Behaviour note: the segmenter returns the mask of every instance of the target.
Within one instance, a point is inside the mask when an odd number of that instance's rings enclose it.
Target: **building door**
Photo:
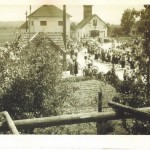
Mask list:
[[[95,37],[99,36],[99,31],[97,30],[92,30],[91,32],[90,30],[90,35],[91,37]]]

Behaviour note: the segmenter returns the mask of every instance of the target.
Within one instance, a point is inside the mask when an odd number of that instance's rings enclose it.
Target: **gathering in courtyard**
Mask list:
[[[77,6],[67,5],[55,6],[50,3],[44,4],[35,7],[30,5],[29,10],[24,13],[24,19],[17,27],[6,25],[0,26],[0,32],[2,39],[0,39],[0,75],[1,79],[0,94],[0,124],[1,134],[60,134],[94,134],[129,135],[150,134],[150,99],[150,36],[150,5],[143,5],[130,7],[121,5],[119,9],[115,6],[90,5],[81,5]],[[78,16],[78,22],[71,19]],[[110,12],[113,17],[108,17]],[[116,19],[112,24],[111,19]],[[120,17],[116,16],[120,13]],[[104,16],[102,12],[106,13]]]
[[[85,75],[82,73],[84,73],[82,69],[85,65],[90,72],[90,68],[93,66],[97,66],[99,68],[98,69],[97,73],[102,72],[106,73],[113,68],[121,80],[130,80],[134,82],[141,82],[145,84],[146,84],[146,76],[144,76],[139,72],[139,68],[142,69],[142,66],[140,66],[140,55],[142,52],[142,45],[141,47],[142,39],[140,38],[136,38],[131,41],[127,42],[120,42],[114,41],[114,39],[108,43],[99,43],[95,41],[95,42],[89,44],[88,41],[82,42],[77,41],[75,42],[69,42],[67,47],[69,52],[67,61],[69,69],[70,75],[81,76]],[[143,60],[146,61],[148,60]]]

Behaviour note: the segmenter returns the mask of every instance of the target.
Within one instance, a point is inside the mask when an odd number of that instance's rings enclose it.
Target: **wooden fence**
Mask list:
[[[104,132],[102,128],[101,127],[105,127],[104,126],[100,125],[105,121],[114,120],[132,118],[132,117],[143,120],[150,120],[150,107],[134,109],[134,108],[126,106],[110,101],[109,104],[111,106],[117,110],[117,111],[104,112],[86,113],[82,114],[78,114],[66,115],[49,117],[39,118],[29,119],[15,120],[13,121],[10,117],[8,113],[6,112],[3,113],[6,119],[6,121],[4,122],[0,122],[0,131],[9,130],[14,134],[19,134],[18,130],[23,129],[38,128],[42,128],[54,126],[65,125],[78,124],[80,123],[97,122],[100,126],[97,131],[97,134],[104,134]]]

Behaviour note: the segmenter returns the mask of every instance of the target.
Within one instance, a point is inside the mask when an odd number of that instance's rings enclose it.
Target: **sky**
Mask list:
[[[32,12],[42,5],[46,4],[50,4],[55,5],[60,8],[62,9],[65,4],[67,13],[71,15],[71,21],[78,22],[80,22],[83,18],[83,5],[93,5],[92,10],[93,10],[93,14],[97,14],[104,22],[112,24],[120,24],[121,18],[123,13],[125,9],[130,8],[130,9],[135,8],[136,10],[140,10],[142,9],[144,4],[149,4],[150,0],[73,0],[57,0],[57,2],[53,0],[0,0],[0,21],[25,21],[25,12],[27,11],[29,15],[29,8],[30,4],[32,8],[31,12]]]

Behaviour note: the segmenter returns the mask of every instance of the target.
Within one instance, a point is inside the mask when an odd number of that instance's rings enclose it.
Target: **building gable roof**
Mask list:
[[[28,16],[29,17],[63,17],[63,11],[60,9],[53,5],[43,5],[40,7]],[[72,16],[66,13],[67,18],[68,17],[70,17]]]
[[[18,28],[23,29],[29,28],[28,27],[28,21],[27,23],[25,22]]]
[[[76,29],[80,29],[84,27],[90,20],[96,16],[97,17],[101,20],[99,21],[101,21],[107,26],[105,22],[101,19],[99,18],[101,17],[99,17],[95,14],[93,15],[92,15],[88,17],[87,17],[84,19],[78,24],[77,23]]]

